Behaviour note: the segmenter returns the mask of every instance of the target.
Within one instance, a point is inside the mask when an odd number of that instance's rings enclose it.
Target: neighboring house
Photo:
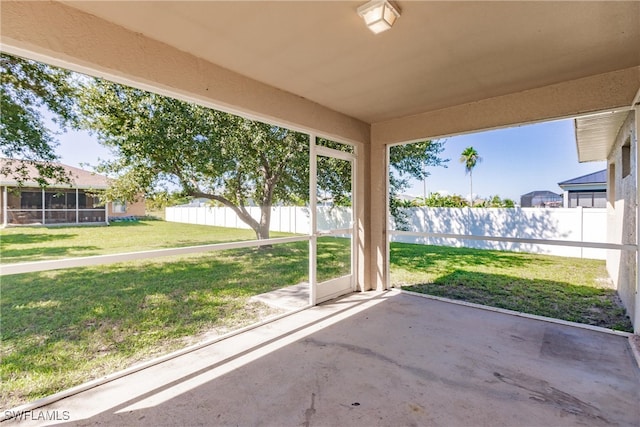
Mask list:
[[[563,199],[562,195],[548,191],[533,191],[528,193],[521,196],[520,201],[520,206],[524,208],[525,207],[556,208],[561,206]]]
[[[108,189],[109,180],[104,176],[66,165],[58,164],[66,170],[71,178],[71,184],[58,184],[48,187],[42,188],[34,180],[26,179],[21,186],[13,176],[0,173],[0,223],[3,227],[15,225],[36,225],[106,223],[112,218],[127,216],[145,216],[145,207],[143,198],[136,202],[130,204],[114,202],[106,205],[101,203],[98,197],[94,195],[91,191]],[[13,169],[20,164],[21,160],[0,159],[0,171],[11,163]],[[38,176],[37,170],[31,164],[25,164],[28,177]]]
[[[606,197],[607,182],[606,169],[558,183],[564,192],[564,208],[584,207],[591,208],[606,208],[607,195]]]

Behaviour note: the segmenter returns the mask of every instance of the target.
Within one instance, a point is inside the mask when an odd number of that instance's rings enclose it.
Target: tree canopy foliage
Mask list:
[[[452,195],[441,195],[436,192],[429,195],[426,200],[422,199],[416,203],[417,206],[438,207],[452,207],[456,208],[465,207],[469,206],[469,203],[461,196],[456,194]]]
[[[54,134],[47,126],[44,115],[45,110],[51,115],[51,120],[61,127],[65,126],[76,118],[74,106],[78,93],[78,87],[75,83],[71,72],[44,64],[1,53],[0,58],[0,110],[2,114],[0,122],[0,156],[10,159],[19,159],[25,162],[5,162],[0,173],[13,178],[20,183],[31,179],[43,186],[51,182],[69,182],[64,169],[53,162],[57,160],[55,150],[56,142]],[[28,164],[35,166],[40,176],[28,176]]]
[[[430,195],[426,199],[420,197],[410,201],[404,201],[400,204],[402,208],[420,207],[457,208],[470,207],[469,202],[462,196],[458,194],[453,194],[443,195],[437,192],[428,194]],[[473,206],[475,208],[513,208],[516,206],[514,201],[508,198],[503,199],[496,195],[475,202]]]
[[[103,195],[106,200],[135,200],[140,194],[151,195],[176,189],[183,197],[204,197],[233,209],[242,220],[254,229],[259,239],[268,238],[271,208],[275,204],[305,204],[309,197],[309,136],[280,127],[246,119],[193,104],[98,79],[88,79],[66,70],[1,53],[1,96],[0,149],[3,157],[24,160],[37,168],[39,177],[28,177],[23,162],[6,163],[1,173],[14,176],[17,181],[36,180],[43,186],[58,182],[69,182],[63,168],[57,164],[55,133],[46,125],[48,117],[62,129],[70,125],[92,131],[101,143],[111,149],[114,155],[112,160],[102,161],[97,170],[113,178],[112,185]],[[424,141],[416,144],[394,147],[391,151],[391,188],[392,212],[397,200],[396,195],[408,187],[410,177],[420,179],[427,174],[426,167],[442,165],[446,161],[439,158],[443,144],[438,141]],[[335,205],[351,205],[351,166],[346,162],[330,158],[318,157],[318,185]],[[317,143],[334,149],[350,151],[350,146],[319,138]],[[261,217],[255,220],[246,209],[251,205],[261,206]]]
[[[84,92],[80,103],[85,127],[95,132],[101,142],[114,150],[115,158],[102,164],[100,170],[117,178],[106,194],[107,199],[133,200],[141,193],[147,193],[158,187],[178,186],[184,195],[214,200],[234,210],[237,215],[254,230],[259,239],[268,238],[271,208],[275,202],[283,203],[303,201],[308,191],[308,136],[291,130],[243,118],[190,103],[96,79]],[[250,215],[247,209],[252,203],[261,207],[261,217],[258,221]]]
[[[106,194],[107,199],[133,200],[141,193],[150,193],[154,189],[178,186],[182,195],[208,198],[233,209],[239,217],[253,229],[259,239],[268,238],[271,208],[275,204],[303,204],[309,201],[309,139],[307,135],[280,127],[246,119],[186,102],[96,79],[84,89],[80,104],[84,127],[96,133],[101,143],[112,148],[115,158],[100,165],[99,170],[117,178]],[[445,162],[437,156],[442,150],[442,142],[425,141],[420,143],[393,148],[391,161],[393,165],[392,196],[409,185],[408,177],[422,177],[426,172],[423,167],[439,165]],[[320,157],[317,168],[324,171],[318,175],[318,188],[327,191],[335,205],[349,205],[352,189],[350,183],[351,167],[343,161]],[[350,146],[319,139],[318,144],[340,150],[349,150]],[[252,218],[247,208],[251,203],[261,207],[261,216],[259,220]]]
[[[410,179],[423,180],[429,176],[428,167],[447,167],[446,163],[450,160],[441,158],[440,156],[444,149],[445,140],[426,140],[410,144],[392,146],[389,151],[390,161],[389,192],[389,207],[391,215],[393,216],[399,229],[404,229],[407,225],[407,220],[406,215],[401,209],[407,205],[398,196],[410,187]]]

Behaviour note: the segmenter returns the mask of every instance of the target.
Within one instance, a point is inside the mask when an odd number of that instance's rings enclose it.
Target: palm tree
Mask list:
[[[462,154],[461,152],[460,162],[464,164],[466,173],[468,173],[470,178],[470,205],[473,206],[473,196],[472,175],[472,171],[476,164],[482,160],[478,153],[474,148],[470,146],[463,150]]]

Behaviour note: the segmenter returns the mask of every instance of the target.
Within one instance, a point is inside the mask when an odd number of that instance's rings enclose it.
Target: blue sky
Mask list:
[[[464,165],[459,162],[460,155],[465,148],[470,146],[474,147],[482,159],[473,170],[473,192],[480,197],[498,195],[503,198],[510,198],[519,203],[520,196],[534,190],[545,190],[562,193],[557,183],[606,168],[606,162],[578,163],[573,120],[557,121],[496,130],[447,138],[442,157],[451,159],[448,163],[448,168],[437,167],[429,169],[431,175],[427,179],[427,192],[445,192],[458,194],[468,197],[469,191],[469,177],[465,172]],[[422,196],[424,191],[423,183],[413,181],[413,187],[406,193],[416,196]]]
[[[481,197],[494,195],[519,201],[520,195],[536,190],[562,192],[556,183],[606,168],[606,162],[578,163],[573,124],[573,120],[564,120],[503,129],[447,138],[442,157],[451,159],[446,167],[429,168],[430,175],[427,180],[427,191],[453,193],[469,197],[469,178],[459,160],[461,152],[468,146],[473,146],[478,152],[482,159],[473,172],[473,183],[474,193]],[[109,158],[109,151],[96,142],[95,138],[85,132],[68,132],[59,136],[60,145],[56,150],[65,164],[79,167],[83,164],[96,165],[99,158]],[[413,187],[406,193],[415,196],[423,196],[423,183],[413,181]]]

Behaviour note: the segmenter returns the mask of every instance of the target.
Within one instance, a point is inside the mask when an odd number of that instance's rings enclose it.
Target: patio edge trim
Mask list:
[[[400,287],[399,291],[406,294],[429,299],[480,309],[500,313],[551,323],[599,332],[630,338],[635,335],[632,333],[615,330],[597,326],[579,323],[532,314],[494,307],[436,296],[405,290]]]
[[[638,367],[640,370],[640,335],[634,335],[629,337],[629,343],[631,350],[632,353],[635,358]],[[633,340],[635,339],[636,341]]]
[[[21,414],[56,402],[63,399],[91,389],[126,376],[187,354],[204,348],[240,334],[263,326],[308,309],[314,306],[310,305],[305,306],[279,315],[274,316],[231,332],[195,344],[154,359],[135,365],[125,369],[84,383],[26,404],[11,408],[3,411],[3,415],[0,419],[0,423],[10,420]]]

